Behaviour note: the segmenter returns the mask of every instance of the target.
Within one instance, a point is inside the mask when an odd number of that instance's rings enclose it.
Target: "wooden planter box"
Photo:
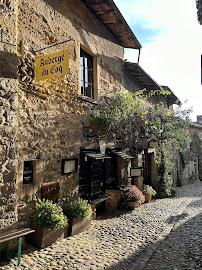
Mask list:
[[[145,203],[150,203],[152,198],[152,195],[148,194],[145,194]]]
[[[92,217],[91,215],[88,219],[82,219],[74,218],[70,218],[68,223],[69,223],[68,229],[67,231],[67,235],[69,236],[73,236],[71,235],[77,234],[90,228]]]
[[[28,242],[32,245],[38,248],[42,248],[48,246],[52,244],[58,240],[63,239],[65,236],[66,238],[67,231],[67,227],[58,229],[59,230],[51,230],[45,227],[37,226],[32,226],[33,229],[35,229],[35,233],[33,233],[27,237]]]

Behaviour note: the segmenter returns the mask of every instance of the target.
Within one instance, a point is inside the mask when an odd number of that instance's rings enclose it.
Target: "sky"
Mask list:
[[[191,120],[196,122],[196,115],[202,115],[202,96],[201,73],[202,37],[202,25],[198,24],[195,0],[114,0],[119,9],[142,46],[139,65],[159,84],[168,86],[180,100],[184,104],[181,108],[188,109],[192,107],[193,111],[190,116]],[[138,51],[133,49],[125,49],[125,59],[132,62],[137,62],[137,57]]]

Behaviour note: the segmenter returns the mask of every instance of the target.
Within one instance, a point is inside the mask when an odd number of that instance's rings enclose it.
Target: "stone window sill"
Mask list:
[[[86,96],[80,95],[80,99],[82,99],[82,100],[90,103],[96,105],[98,105],[98,102],[91,98]]]

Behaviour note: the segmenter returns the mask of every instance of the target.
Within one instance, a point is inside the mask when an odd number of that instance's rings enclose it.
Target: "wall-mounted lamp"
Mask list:
[[[62,159],[62,174],[69,174],[74,173],[78,171],[78,158],[68,158],[66,159]]]

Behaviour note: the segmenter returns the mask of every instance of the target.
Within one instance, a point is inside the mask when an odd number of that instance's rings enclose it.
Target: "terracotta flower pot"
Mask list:
[[[92,218],[92,214],[88,219],[82,219],[74,218],[70,218],[68,223],[69,223],[68,229],[67,231],[67,235],[70,236],[74,235],[86,230],[86,229],[90,228]]]
[[[148,194],[145,194],[145,201],[146,203],[150,203],[152,198],[152,195]]]
[[[139,204],[139,202],[137,201],[133,202],[129,201],[127,201],[127,206],[132,209],[135,209]]]
[[[28,242],[32,245],[38,248],[42,248],[48,246],[52,244],[58,240],[63,239],[65,236],[66,238],[67,231],[67,227],[58,229],[59,230],[51,230],[45,227],[37,226],[32,226],[33,229],[35,229],[35,232],[29,235],[28,238]]]

